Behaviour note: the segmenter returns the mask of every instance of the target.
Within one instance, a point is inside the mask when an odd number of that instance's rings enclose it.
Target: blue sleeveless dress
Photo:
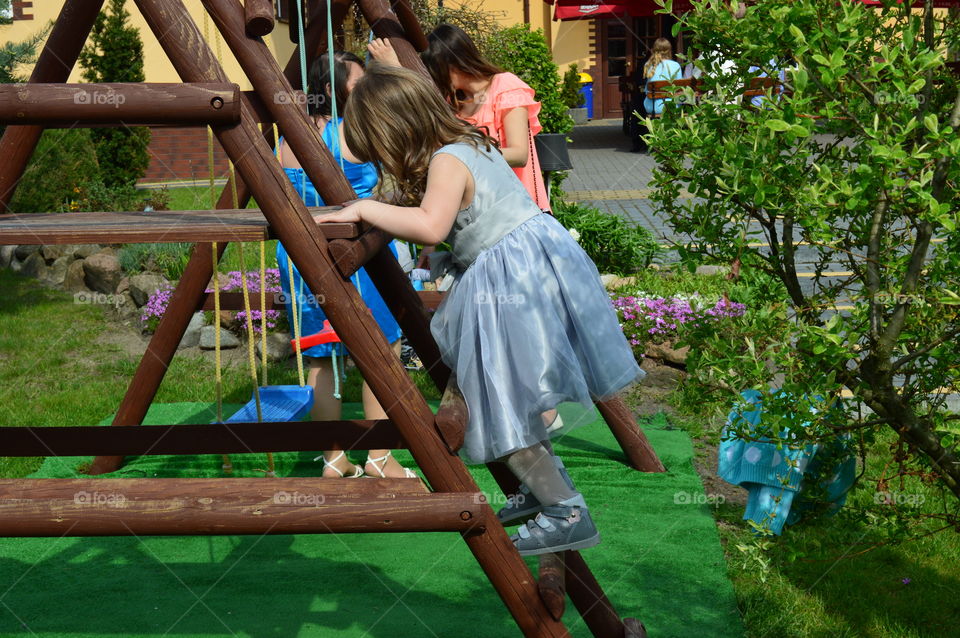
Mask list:
[[[500,153],[457,142],[435,152],[453,155],[470,170],[476,186],[472,203],[458,213],[449,237],[450,252],[437,260],[449,264],[456,279],[430,322],[444,362],[454,371],[470,413],[461,454],[469,463],[490,462],[549,438],[540,413],[559,406],[565,426],[549,435],[555,437],[595,420],[594,399],[606,399],[645,376],[634,357],[595,265],[562,225],[553,216],[542,213]]]
[[[326,315],[316,301],[318,297],[310,291],[294,264],[293,283],[288,277],[288,255],[282,244],[278,242],[276,254],[291,332],[294,326],[291,299],[297,293],[298,311],[302,304],[301,335],[307,336],[321,332]],[[370,197],[378,180],[376,170],[372,163],[354,164],[343,158],[334,132],[342,121],[341,117],[335,126],[331,121],[324,129],[321,138],[331,151],[337,163],[342,164],[344,172],[359,198]],[[392,343],[401,337],[401,329],[363,267],[351,279],[388,341]],[[285,173],[307,206],[324,206],[324,202],[302,168],[284,168]],[[303,355],[311,357],[329,357],[335,352],[340,355],[346,354],[342,343],[317,345],[304,350]],[[396,258],[397,252],[395,244],[391,241],[390,248]]]

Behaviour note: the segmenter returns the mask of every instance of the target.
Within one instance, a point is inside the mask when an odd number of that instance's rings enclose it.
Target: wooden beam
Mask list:
[[[596,638],[619,638],[625,636],[626,629],[606,595],[579,552],[575,551],[566,551],[564,556],[566,589],[572,601],[589,629]]]
[[[350,484],[318,478],[182,479],[26,479],[0,480],[0,537],[124,536],[133,535],[219,535],[321,533],[448,532],[477,533],[484,529],[487,509],[478,493],[437,493],[411,494],[395,488],[396,482],[420,483],[415,479],[377,479],[383,492],[370,494],[365,485],[360,493]]]
[[[100,212],[0,215],[0,245],[32,244],[119,243],[146,243],[260,241],[272,238],[268,224],[261,211],[254,209],[219,209],[221,210]],[[356,237],[358,230],[357,223],[333,223],[320,226],[321,231],[330,239]],[[339,207],[310,207],[309,211],[312,216],[319,216],[339,209]]]
[[[409,42],[419,52],[426,51],[429,46],[428,40],[424,34],[418,19],[411,6],[407,0],[391,0],[391,6],[399,21]]]
[[[435,418],[435,425],[450,453],[457,453],[464,443],[465,435],[469,412],[462,394],[457,386],[455,377],[451,376],[447,386],[442,396],[441,403]]]
[[[339,273],[344,277],[350,277],[363,266],[379,251],[388,245],[392,238],[382,230],[373,227],[369,227],[356,237],[349,239],[339,239],[331,241],[329,247],[330,254]]]
[[[414,47],[405,37],[406,33],[398,18],[386,0],[357,0],[357,5],[376,37],[381,38],[389,38],[402,66],[419,72],[429,79],[432,79]]]
[[[253,37],[262,37],[267,35],[272,32],[275,26],[275,16],[273,0],[244,0],[246,32]]]
[[[240,113],[240,90],[236,84],[105,83],[89,84],[32,83],[0,85],[0,125],[33,124],[67,126],[93,126],[103,124],[147,125],[158,124],[189,126],[237,123]]]
[[[205,454],[231,454],[339,449],[406,449],[407,444],[390,420],[338,420],[328,421],[114,426],[110,427],[86,426],[46,427],[0,427],[0,448],[7,457],[115,455],[119,456]]]
[[[615,398],[596,402],[596,406],[608,425],[624,452],[630,465],[635,469],[644,472],[658,473],[667,471],[649,441],[637,424],[632,412],[625,404],[622,399]]]
[[[553,617],[558,620],[562,619],[564,613],[566,596],[565,585],[565,569],[564,560],[565,552],[544,554],[540,556],[539,565],[538,590],[541,597]]]

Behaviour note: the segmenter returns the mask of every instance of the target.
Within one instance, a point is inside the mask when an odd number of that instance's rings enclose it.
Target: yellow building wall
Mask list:
[[[130,16],[129,23],[139,29],[144,48],[146,82],[179,82],[180,78],[133,2],[128,0],[125,6]],[[63,0],[36,0],[29,12],[34,16],[34,20],[18,20],[9,25],[0,25],[0,42],[21,42],[29,39],[42,31],[44,26],[55,21],[63,4]],[[251,89],[238,63],[222,39],[212,21],[208,19],[207,28],[211,48],[217,55],[219,39],[219,54],[225,70],[230,80],[239,84],[242,91]],[[263,39],[283,67],[292,54],[295,46],[289,40],[287,24],[278,22],[273,33]],[[200,30],[204,32],[204,17],[206,13],[202,8],[200,0],[185,0],[185,4]],[[68,82],[82,82],[81,71],[76,65]],[[20,71],[27,78],[31,69],[25,68]]]
[[[588,69],[594,62],[590,49],[590,20],[563,22],[552,22],[553,7],[540,0],[529,0],[530,25],[534,29],[542,29],[552,49],[554,60],[561,68],[561,73],[573,62],[582,70]],[[139,29],[144,46],[146,82],[176,82],[181,81],[132,0],[126,2],[130,23]],[[19,20],[9,25],[0,25],[0,42],[18,42],[27,40],[42,30],[43,26],[55,20],[63,4],[63,0],[37,0],[29,11],[35,18],[31,20]],[[504,27],[524,22],[523,0],[468,0],[467,4],[473,8],[491,12]],[[237,82],[244,91],[251,88],[235,59],[219,35],[213,23],[209,21],[207,26],[211,47],[217,54],[219,41],[219,53],[224,67],[231,81]],[[295,46],[289,41],[287,24],[278,22],[273,33],[263,39],[283,67],[292,54]],[[199,0],[184,0],[198,27],[203,31],[205,13]],[[75,68],[70,77],[69,82],[82,82],[79,68]],[[20,72],[27,78],[31,69],[26,68]],[[447,1],[447,6],[456,6],[456,2]]]

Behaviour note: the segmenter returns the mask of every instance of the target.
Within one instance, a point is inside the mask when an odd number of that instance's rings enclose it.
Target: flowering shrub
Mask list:
[[[140,319],[142,329],[148,333],[154,332],[169,303],[173,291],[172,287],[167,287],[152,294],[142,309]],[[248,271],[245,277],[250,296],[251,310],[251,318],[255,335],[260,333],[264,320],[263,314],[259,309],[260,278],[259,271]],[[221,292],[243,292],[244,275],[238,271],[232,271],[226,274],[227,281],[220,285]],[[279,276],[279,270],[274,268],[265,270],[265,289],[269,296],[281,291]],[[281,315],[278,310],[267,310],[265,320],[267,329],[277,328],[277,322]],[[240,311],[234,315],[242,330],[246,330],[246,312]],[[206,293],[213,292],[212,288],[207,288]]]
[[[160,320],[165,312],[173,292],[173,287],[165,287],[150,295],[146,304],[142,307],[140,319],[142,330],[147,333],[153,333],[159,324]]]
[[[250,295],[251,317],[254,333],[259,335],[264,321],[263,313],[258,309],[260,293],[260,278],[259,271],[248,271],[245,276],[239,271],[231,271],[227,273],[227,281],[221,284],[221,292],[243,292],[244,278]],[[277,268],[265,270],[265,289],[269,296],[281,292],[280,281],[280,274]],[[271,329],[276,328],[280,313],[276,310],[266,310],[266,328]],[[239,323],[241,330],[246,331],[246,311],[240,311],[235,314],[235,319]],[[209,288],[207,292],[213,292]]]
[[[717,301],[712,302],[699,295],[669,297],[649,296],[640,292],[633,295],[626,295],[613,298],[612,303],[617,312],[625,335],[633,347],[640,355],[648,342],[659,343],[676,340],[689,329],[703,327],[713,322],[742,316],[746,309],[745,305],[722,298]]]

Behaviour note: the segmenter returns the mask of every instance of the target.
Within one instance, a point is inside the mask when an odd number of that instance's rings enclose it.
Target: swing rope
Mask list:
[[[223,423],[222,364],[220,321],[219,268],[217,255],[218,251],[218,242],[211,242],[211,251],[212,282],[214,294],[215,348],[215,383],[217,423]],[[216,198],[213,133],[212,127],[207,126],[207,153],[209,176],[210,203],[211,209],[215,208]],[[222,470],[227,473],[233,473],[232,459],[225,453],[222,457]],[[203,26],[204,40],[208,43],[210,39],[208,14],[203,12]]]

